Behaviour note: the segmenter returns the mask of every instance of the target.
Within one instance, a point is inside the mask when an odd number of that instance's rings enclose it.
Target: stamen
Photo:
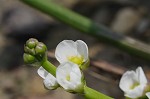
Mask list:
[[[84,62],[83,61],[84,58],[80,56],[81,57],[77,56],[72,56],[67,58],[72,62],[77,64],[80,65]]]
[[[66,80],[69,81],[70,81],[70,77],[69,73],[66,77]]]
[[[139,82],[135,82],[130,88],[130,89],[134,89],[136,87],[140,85],[140,83]]]

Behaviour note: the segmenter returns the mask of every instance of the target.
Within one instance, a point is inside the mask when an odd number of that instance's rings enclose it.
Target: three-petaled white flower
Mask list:
[[[75,64],[71,62],[66,62],[61,64],[60,64],[57,69],[56,71],[56,75],[57,81],[65,90],[72,92],[82,92],[83,90],[84,84],[82,74],[77,64]]]
[[[56,79],[53,75],[49,73],[42,67],[40,67],[37,72],[38,72],[39,76],[40,76],[45,80],[43,82],[45,87],[48,89],[55,89],[59,86]]]
[[[147,92],[146,95],[148,98],[149,99],[150,99],[150,92]]]
[[[126,97],[132,98],[133,99],[143,96],[144,91],[147,84],[147,80],[145,75],[141,67],[139,67],[135,70],[137,71],[128,71],[124,73],[120,81],[119,87],[124,91]]]
[[[88,55],[88,48],[86,44],[86,43],[81,40],[78,40],[75,42],[71,40],[64,40],[58,44],[56,48],[55,55],[56,59],[61,63],[67,62],[69,61],[74,63],[80,66],[81,65],[83,65],[83,63],[87,62],[89,58]]]

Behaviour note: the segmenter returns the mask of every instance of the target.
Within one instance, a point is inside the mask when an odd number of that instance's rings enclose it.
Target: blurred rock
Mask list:
[[[125,34],[128,33],[134,29],[139,22],[141,20],[142,16],[138,10],[131,8],[127,8],[129,7],[125,8],[124,8],[120,10],[117,14],[115,19],[114,20],[111,25],[111,29],[116,32],[119,33]]]
[[[76,99],[74,98],[76,95],[69,93],[65,91],[61,88],[60,88],[56,90],[54,94],[55,98],[58,99]]]
[[[15,33],[12,35],[22,35],[27,34],[25,35],[30,35],[35,33],[36,34],[43,30],[47,29],[49,25],[49,21],[46,20],[39,15],[34,13],[34,11],[31,11],[24,8],[24,9],[21,7],[17,7],[15,8],[9,9],[8,11],[4,13],[3,18],[3,32],[8,33]]]
[[[150,22],[149,18],[145,18],[141,20],[138,25],[136,29],[136,30],[138,34],[142,34],[142,33],[146,32],[146,31],[150,26]]]
[[[4,48],[0,48],[1,49],[2,49],[0,53],[0,58],[1,56],[0,63],[0,69],[13,69],[18,66],[20,66],[18,65],[22,62],[23,48],[24,47],[19,47],[21,46],[10,44],[12,45],[7,45],[7,43],[4,44],[6,44]]]
[[[108,7],[102,7],[98,9],[97,10],[93,15],[93,18],[96,23],[106,24],[110,24],[111,19],[112,20],[111,16],[112,17],[111,11],[112,12],[110,8]]]
[[[0,54],[1,52],[7,44],[10,44],[10,40],[8,40],[0,31]]]
[[[148,18],[143,18],[139,23],[135,29],[135,31],[134,35],[140,39],[146,42],[146,43],[150,43],[150,19]]]
[[[43,14],[29,7],[24,4],[23,4],[17,0],[13,1],[9,0],[2,0],[0,3],[3,6],[0,6],[0,8],[2,12],[1,16],[2,20],[1,25],[3,33],[10,34],[8,35],[15,36],[22,36],[26,35],[27,36],[36,35],[40,35],[43,34],[39,32],[44,31],[45,31],[50,28],[49,27],[50,23],[53,22],[52,18],[50,18]]]
[[[44,88],[43,84],[43,80],[39,75],[38,77],[37,70],[36,68],[28,68],[25,66],[26,67],[21,67],[16,70],[15,69],[14,77],[15,75],[16,84],[18,84],[18,90],[20,89],[21,94],[26,95],[24,96],[37,95],[35,94],[41,95],[46,93],[48,91]]]

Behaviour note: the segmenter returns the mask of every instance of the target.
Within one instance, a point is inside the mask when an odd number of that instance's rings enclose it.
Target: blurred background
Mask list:
[[[49,52],[48,51],[49,60],[58,67],[58,63],[54,57],[55,48],[59,42],[65,39],[69,39],[76,40],[80,39],[86,42],[89,48],[89,52],[91,60],[91,64],[88,70],[85,71],[85,77],[87,81],[87,85],[99,91],[115,98],[116,99],[123,99],[123,92],[119,89],[118,84],[121,76],[126,70],[133,69],[137,68],[138,66],[142,66],[145,72],[148,79],[150,79],[150,62],[129,54],[116,48],[111,45],[106,44],[91,36],[82,33],[40,12],[24,4],[18,0],[0,0],[0,93],[1,99],[83,99],[83,97],[78,95],[70,94],[66,92],[61,89],[58,89],[53,91],[44,89],[43,84],[43,79],[38,76],[37,72],[37,68],[25,65],[22,58],[23,52],[23,48],[26,41],[31,37],[37,38],[39,41],[43,42],[47,45]],[[150,44],[150,0],[53,0],[57,3],[66,7],[91,19],[97,23],[102,24],[110,29],[111,31],[132,37],[132,38],[137,39],[147,44]]]

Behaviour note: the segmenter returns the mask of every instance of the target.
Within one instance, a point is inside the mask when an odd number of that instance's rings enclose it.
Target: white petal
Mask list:
[[[56,79],[53,75],[49,73],[46,77],[43,82],[45,87],[48,89],[54,89],[58,87],[58,84]]]
[[[150,99],[150,92],[147,92],[146,95],[148,98],[149,99]]]
[[[69,87],[69,83],[66,79],[66,75],[68,75],[69,70],[70,72],[71,66],[67,68],[67,66],[63,66],[67,63],[63,63],[61,64],[57,67],[56,74],[57,81],[64,89],[68,89]],[[64,69],[63,70],[63,68],[64,68]]]
[[[69,90],[73,90],[77,88],[81,83],[81,73],[79,68],[78,65],[75,64],[70,62],[65,62],[67,63],[64,63],[59,66],[58,67],[56,71],[56,75],[57,81],[64,89]],[[66,78],[69,74],[70,78],[70,81],[67,81]]]
[[[124,92],[126,92],[130,90],[130,88],[134,83],[135,81],[136,83],[136,77],[137,79],[135,72],[133,71],[128,71],[124,73],[120,81],[119,86]]]
[[[77,54],[77,50],[75,42],[71,40],[65,40],[61,42],[57,45],[56,49],[55,54],[56,59],[61,63],[68,61],[67,57],[68,58],[70,56],[76,56]]]
[[[143,70],[141,67],[139,67],[136,69],[136,73],[138,77],[138,82],[139,80],[140,84],[147,84],[147,80]]]
[[[77,40],[77,42],[76,40],[77,50],[79,54],[80,55],[84,57],[84,61],[87,61],[88,59],[88,48],[85,42],[81,40]]]
[[[78,66],[79,65],[73,64],[74,66],[74,68],[72,68],[72,72],[70,74],[70,78],[71,82],[80,82],[81,80],[82,75]]]
[[[133,98],[134,99],[142,96],[145,88],[145,85],[140,85],[138,86],[132,90],[129,90],[126,94],[125,92],[125,96],[130,97],[128,98]]]
[[[37,72],[41,78],[42,77],[44,80],[48,74],[48,72],[41,66],[38,70]]]

